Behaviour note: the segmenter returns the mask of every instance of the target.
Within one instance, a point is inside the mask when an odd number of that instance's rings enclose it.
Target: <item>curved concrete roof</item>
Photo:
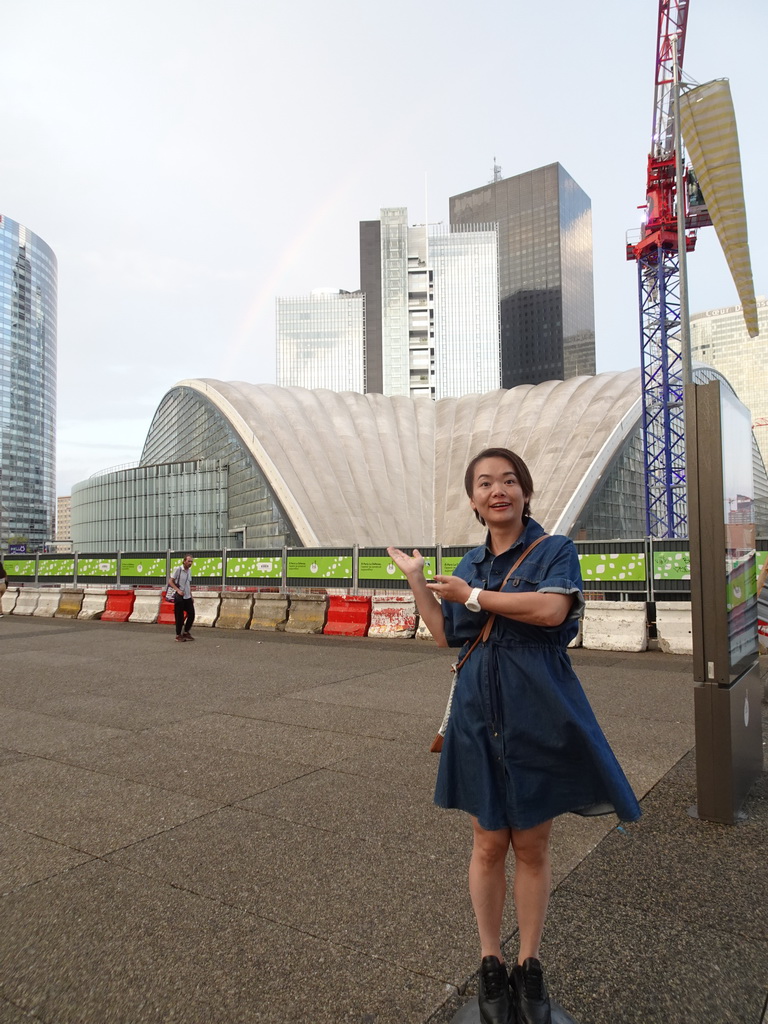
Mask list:
[[[462,484],[466,465],[477,452],[488,446],[507,446],[520,454],[530,467],[534,483],[533,515],[551,532],[567,533],[604,471],[639,421],[641,405],[639,370],[629,370],[439,400],[418,399],[200,379],[183,380],[175,386],[189,388],[206,397],[230,423],[254,458],[305,546],[381,545],[388,544],[476,544],[484,534],[472,513]]]

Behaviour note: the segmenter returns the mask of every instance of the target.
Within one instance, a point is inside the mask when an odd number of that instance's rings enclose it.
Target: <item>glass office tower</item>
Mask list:
[[[498,224],[502,384],[504,388],[595,373],[594,301],[592,262],[591,201],[558,162],[547,166],[489,184],[450,198],[450,225],[472,225],[493,223]]]
[[[336,391],[364,392],[364,340],[365,302],[363,293],[317,289],[307,296],[276,298],[277,347],[277,385],[282,386],[299,386],[311,389],[326,388]]]
[[[713,367],[725,376],[740,400],[751,412],[754,431],[764,462],[768,467],[768,391],[765,384],[766,372],[766,339],[768,335],[768,299],[762,296],[757,299],[759,335],[754,338],[749,337],[740,305],[721,308],[695,314],[690,317],[691,353],[693,358]]]
[[[9,541],[27,542],[27,550],[38,550],[53,539],[55,516],[56,370],[57,263],[54,253],[43,240],[20,224],[0,215],[0,546],[6,550]]]

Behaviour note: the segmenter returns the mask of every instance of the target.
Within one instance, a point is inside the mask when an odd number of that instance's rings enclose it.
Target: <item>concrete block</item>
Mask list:
[[[193,594],[195,609],[195,626],[202,626],[211,627],[215,626],[220,611],[221,595],[220,591],[195,591]]]
[[[100,619],[106,607],[107,599],[107,591],[105,587],[89,586],[83,596],[83,602],[80,610],[77,616],[78,619],[87,620]]]
[[[301,596],[291,595],[288,612],[288,620],[282,628],[287,632],[309,634],[322,633],[326,622],[328,599],[326,595],[305,595]]]
[[[413,638],[416,632],[417,620],[415,602],[412,596],[399,596],[390,595],[373,597],[371,624],[368,635],[373,637],[394,638]]]
[[[16,603],[19,592],[19,587],[8,587],[0,600],[0,610],[4,614],[12,614]]]
[[[216,623],[216,628],[241,629],[247,629],[251,620],[254,594],[250,592],[234,591],[223,591],[221,595],[219,614]]]
[[[61,593],[58,587],[49,587],[45,588],[40,588],[38,600],[33,615],[39,617],[54,617],[56,611],[59,605]]]
[[[272,593],[257,593],[254,597],[252,617],[249,629],[254,630],[266,630],[270,631],[283,630],[288,619],[289,598],[286,594]]]
[[[128,619],[130,622],[153,623],[157,621],[160,605],[161,598],[163,591],[159,589],[150,589],[146,590],[137,590],[135,594],[135,600]]]
[[[646,651],[647,644],[646,603],[640,602],[587,601],[583,629],[583,645],[585,649],[635,652]]]
[[[40,592],[37,588],[25,587],[20,588],[13,614],[31,616],[33,615],[39,599]]]
[[[61,618],[68,618],[72,619],[77,618],[82,606],[84,594],[84,590],[80,588],[63,587],[60,592],[60,599],[58,607],[54,614],[54,617]]]
[[[568,645],[569,648],[574,648],[581,647],[583,643],[583,639],[584,617],[582,616],[579,620],[578,627],[578,631],[576,635]]]
[[[693,651],[692,636],[692,619],[691,602],[684,602],[656,602],[656,623],[659,646],[664,653],[675,654],[692,655]]]

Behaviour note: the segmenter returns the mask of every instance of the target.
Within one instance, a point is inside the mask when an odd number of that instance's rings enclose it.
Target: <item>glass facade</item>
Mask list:
[[[97,475],[74,486],[72,494],[72,530],[78,552],[188,550],[199,551],[209,547],[223,548],[222,537],[226,535],[227,511],[227,466],[214,459],[170,464],[142,466]]]
[[[391,208],[381,210],[381,250],[382,388],[385,395],[409,396],[410,392],[409,309],[408,302],[408,232],[406,208]]]
[[[282,386],[300,386],[312,389],[325,388],[336,391],[354,391],[362,394],[365,388],[364,359],[365,297],[360,293],[317,291],[303,297],[277,298],[277,385]]]
[[[203,396],[189,388],[176,387],[166,395],[154,416],[144,447],[140,464],[145,465],[194,459],[217,459],[228,467],[227,483],[228,525],[220,542],[212,547],[254,547],[279,548],[285,546],[301,546],[298,538],[245,445],[224,416]]]
[[[55,254],[43,240],[20,224],[0,215],[0,544],[4,549],[10,540],[25,541],[30,551],[39,550],[54,539],[55,507],[57,264]]]
[[[768,464],[768,389],[766,385],[766,338],[768,334],[768,299],[761,296],[757,301],[759,335],[750,339],[745,325],[741,306],[726,307],[692,315],[690,321],[692,358],[715,368],[725,376],[739,399],[751,412],[755,435],[765,463]]]
[[[585,374],[595,374],[593,277],[592,273],[591,204],[589,198],[557,162],[450,198],[450,224],[455,225],[497,224],[498,228],[502,387],[506,388]]]
[[[98,475],[72,487],[72,548],[79,552],[204,549],[301,546],[300,541],[245,445],[224,416],[205,397],[189,388],[175,387],[164,397],[154,416],[138,467]]]

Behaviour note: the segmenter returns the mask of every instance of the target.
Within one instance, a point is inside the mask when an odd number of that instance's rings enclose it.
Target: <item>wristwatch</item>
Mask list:
[[[468,599],[465,601],[465,607],[472,612],[479,612],[482,610],[478,598],[482,588],[473,588]]]

